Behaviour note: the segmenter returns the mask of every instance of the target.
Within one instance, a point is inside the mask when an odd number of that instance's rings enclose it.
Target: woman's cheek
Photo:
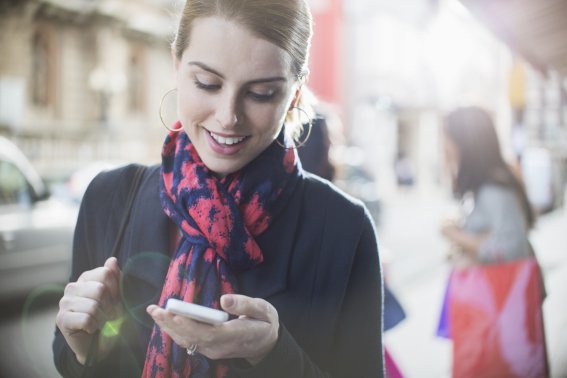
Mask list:
[[[201,114],[206,112],[207,106],[204,96],[199,96],[191,91],[186,92],[180,92],[178,106],[178,112],[182,122],[189,123],[193,123],[196,119],[200,118]]]
[[[266,111],[264,115],[265,117],[265,124],[268,124],[275,128],[279,130],[281,126],[285,123],[287,112],[285,105],[278,105],[280,106],[275,106]]]

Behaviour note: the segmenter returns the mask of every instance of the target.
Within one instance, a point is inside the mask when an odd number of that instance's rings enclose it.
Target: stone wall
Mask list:
[[[152,1],[107,0],[89,1],[90,7],[82,6],[83,0],[49,1],[23,0],[3,6],[0,10],[0,133],[17,142],[36,164],[47,169],[72,169],[86,161],[99,160],[157,161],[165,132],[158,118],[158,108],[162,95],[174,86],[168,38],[175,23],[168,9],[164,10],[160,2]],[[38,75],[44,79],[47,74],[47,101],[38,103],[34,96],[34,79]],[[47,44],[48,69],[42,64],[44,59],[37,59],[37,37]],[[107,80],[93,83],[93,73],[98,69]],[[136,75],[132,74],[133,62],[139,62]],[[138,96],[137,106],[132,106],[131,96]],[[135,25],[144,25],[144,31]]]

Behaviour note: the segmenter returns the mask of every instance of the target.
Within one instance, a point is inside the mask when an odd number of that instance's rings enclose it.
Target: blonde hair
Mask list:
[[[308,73],[308,61],[312,30],[312,18],[306,0],[187,0],[180,18],[179,26],[172,47],[177,58],[181,59],[182,54],[188,46],[190,40],[191,30],[194,20],[201,17],[219,16],[236,22],[242,25],[259,37],[272,43],[286,51],[292,59],[292,72],[298,80],[303,80]]]
[[[181,59],[183,53],[190,43],[191,31],[195,19],[205,17],[221,17],[239,24],[251,31],[255,35],[279,47],[288,53],[291,58],[291,65],[292,73],[298,81],[303,82],[308,74],[308,68],[309,52],[312,34],[312,15],[305,0],[187,0],[180,17],[179,24],[172,46],[174,52],[177,59]],[[291,137],[296,140],[302,132],[303,121],[301,116],[302,112],[297,109],[293,109],[286,115],[286,133]]]

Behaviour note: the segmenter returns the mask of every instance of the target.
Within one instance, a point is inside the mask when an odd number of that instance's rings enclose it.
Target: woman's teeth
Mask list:
[[[219,135],[213,134],[215,133],[210,132],[211,137],[220,144],[231,145],[236,144],[240,142],[246,138],[244,137],[224,137]]]

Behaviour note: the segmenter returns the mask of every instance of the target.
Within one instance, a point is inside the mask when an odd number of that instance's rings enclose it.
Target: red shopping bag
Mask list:
[[[548,377],[548,371],[541,303],[541,288],[540,273],[535,259],[529,258],[512,262],[463,268],[455,268],[451,274],[448,291],[448,310],[450,333],[453,344],[453,377],[459,378],[478,377],[488,378],[519,377]]]
[[[388,378],[403,378],[401,371],[396,363],[388,351],[388,350],[385,346],[384,348],[385,370],[385,377]]]

